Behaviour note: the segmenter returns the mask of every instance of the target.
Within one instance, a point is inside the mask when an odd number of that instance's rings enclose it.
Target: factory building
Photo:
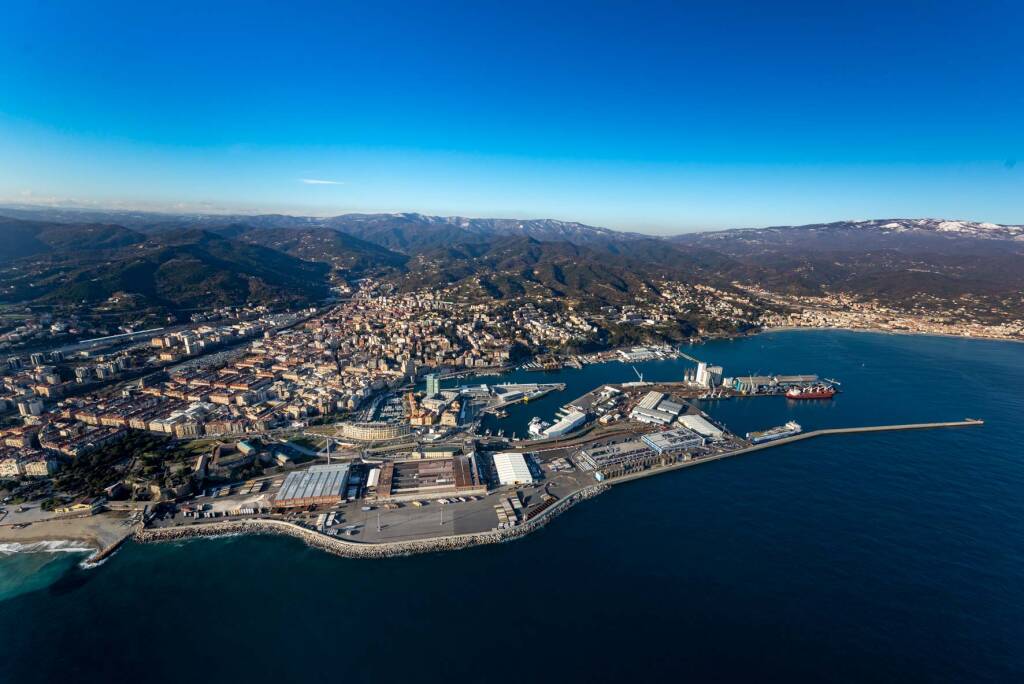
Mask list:
[[[553,438],[560,437],[576,429],[585,423],[587,419],[587,414],[577,411],[569,411],[565,416],[549,427],[542,431],[543,438]]]
[[[682,404],[667,399],[665,394],[653,391],[647,394],[630,413],[630,417],[634,420],[645,423],[659,425],[668,425],[681,413],[684,408]]]
[[[486,495],[486,487],[481,483],[477,473],[474,457],[461,455],[453,457],[400,461],[390,461],[381,465],[376,485],[377,500],[403,501],[457,495]]]
[[[678,423],[706,438],[715,441],[721,440],[724,436],[724,431],[706,419],[702,416],[694,414],[681,415],[677,420]]]
[[[493,460],[500,485],[505,486],[527,484],[532,484],[534,480],[524,455],[520,453],[507,452],[493,454]]]
[[[661,432],[651,433],[643,436],[641,440],[659,455],[667,453],[689,451],[704,445],[704,438],[695,432],[685,428],[678,428]]]
[[[344,495],[350,469],[348,464],[315,465],[306,470],[289,473],[279,491],[274,498],[274,507],[304,507],[316,505],[331,505],[340,503]]]
[[[694,378],[694,382],[701,387],[708,389],[714,388],[721,384],[722,380],[723,370],[722,366],[710,366],[704,362],[700,362],[697,367]]]
[[[654,453],[650,446],[639,440],[633,440],[583,450],[573,459],[578,467],[584,471],[598,471],[620,468],[628,465],[637,464],[648,465],[653,462]]]

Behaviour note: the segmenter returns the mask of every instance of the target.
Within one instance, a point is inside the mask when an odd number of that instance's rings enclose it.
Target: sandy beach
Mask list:
[[[105,549],[121,541],[132,532],[132,527],[126,523],[128,514],[109,512],[90,517],[57,519],[35,522],[23,528],[15,528],[10,525],[0,525],[0,544],[29,544],[48,541],[72,541],[81,542],[98,550]]]

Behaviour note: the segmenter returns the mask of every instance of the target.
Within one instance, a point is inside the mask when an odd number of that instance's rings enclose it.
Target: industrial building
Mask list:
[[[710,366],[704,362],[699,362],[697,368],[693,371],[687,373],[686,380],[694,383],[706,389],[711,389],[718,386],[722,383],[723,368],[720,366]]]
[[[493,455],[493,461],[500,485],[505,486],[513,485],[530,484],[535,482],[524,454],[512,452],[502,452]]]
[[[651,433],[643,436],[641,440],[655,451],[658,455],[673,452],[689,451],[704,445],[704,438],[695,432],[686,428],[678,428],[659,432]]]
[[[304,507],[316,505],[331,505],[339,503],[344,496],[349,472],[349,464],[315,465],[306,470],[289,473],[280,489],[274,498],[274,507]]]
[[[587,418],[586,414],[578,411],[568,411],[565,416],[549,427],[544,430],[542,434],[544,438],[553,438],[560,437],[576,429],[586,422]]]
[[[481,483],[476,468],[475,457],[460,455],[454,457],[399,461],[392,461],[382,464],[376,483],[376,496],[378,500],[401,501],[409,501],[424,498],[442,497],[456,495],[486,495],[486,487]]]
[[[700,415],[694,414],[687,414],[680,416],[677,420],[678,423],[708,439],[715,441],[721,440],[724,436],[724,431]]]
[[[630,418],[639,422],[658,425],[669,425],[681,413],[684,408],[682,404],[669,400],[662,392],[650,391],[644,397],[630,413]]]
[[[611,468],[622,467],[628,464],[647,464],[657,456],[650,446],[639,440],[633,440],[604,446],[582,450],[573,460],[580,469],[586,471],[601,471]]]

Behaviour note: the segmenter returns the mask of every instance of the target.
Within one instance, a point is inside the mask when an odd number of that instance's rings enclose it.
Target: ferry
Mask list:
[[[793,436],[802,432],[802,428],[796,421],[789,421],[785,425],[761,431],[750,432],[746,433],[746,439],[754,444],[758,444]]]
[[[833,397],[837,392],[834,386],[823,384],[810,385],[812,386],[793,387],[786,391],[785,396],[789,399],[797,400],[810,399],[828,399]]]

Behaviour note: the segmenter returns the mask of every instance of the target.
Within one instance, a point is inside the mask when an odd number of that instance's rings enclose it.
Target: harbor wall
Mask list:
[[[520,538],[544,526],[553,519],[576,504],[599,494],[608,488],[602,484],[589,487],[562,498],[537,517],[512,528],[491,530],[483,532],[395,542],[361,543],[330,536],[289,522],[267,518],[257,518],[207,523],[168,528],[146,528],[135,531],[134,540],[141,542],[171,541],[197,537],[212,537],[239,534],[282,534],[296,537],[310,546],[341,556],[352,558],[384,558],[442,551],[456,550],[487,544],[502,543]]]
[[[716,455],[637,472],[605,480],[605,484],[614,485],[663,473],[754,452],[804,440],[830,435],[881,432],[966,427],[983,425],[985,421],[967,418],[961,421],[923,423],[819,429],[750,446],[745,448]]]

